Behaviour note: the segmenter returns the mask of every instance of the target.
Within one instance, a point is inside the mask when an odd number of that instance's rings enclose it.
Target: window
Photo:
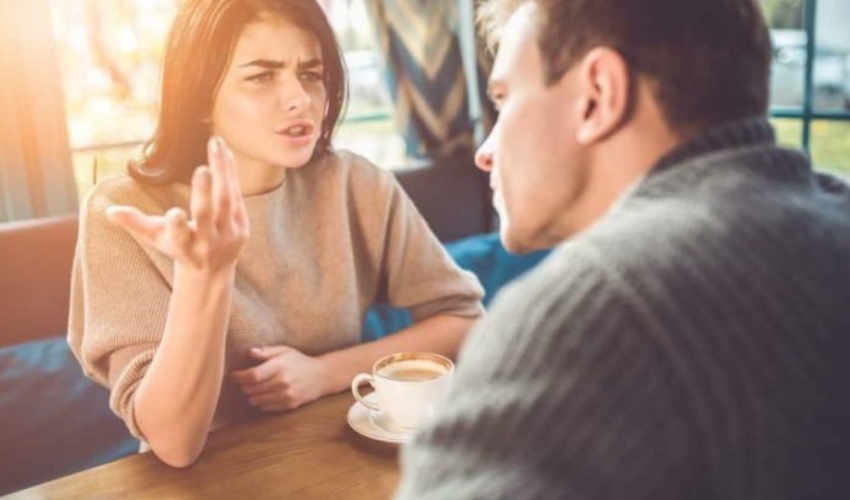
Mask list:
[[[52,0],[53,23],[62,70],[69,130],[76,180],[81,200],[98,178],[124,170],[128,160],[139,156],[142,146],[154,131],[160,76],[160,64],[168,30],[179,5],[180,0],[137,0],[116,2],[111,0]],[[405,155],[403,140],[395,131],[391,113],[391,102],[385,87],[381,65],[362,0],[322,0],[344,52],[349,72],[350,96],[348,111],[337,133],[336,145],[356,152],[387,168],[402,165]]]
[[[169,25],[181,0],[130,0],[119,2],[107,0],[52,0],[55,30],[62,66],[68,122],[76,178],[81,198],[91,187],[96,177],[123,170],[127,160],[138,156],[143,142],[151,136],[155,122],[161,56]],[[843,24],[850,16],[850,3],[845,0],[760,0],[768,20],[774,45],[771,90],[771,115],[781,143],[809,150],[817,168],[850,174],[850,32]],[[404,146],[391,117],[391,103],[384,84],[380,58],[362,0],[321,0],[342,44],[349,72],[351,98],[345,119],[337,134],[337,145],[361,153],[379,165],[390,168],[404,163]]]
[[[54,28],[61,67],[73,164],[80,198],[92,187],[95,178],[123,170],[127,160],[138,155],[142,144],[153,132],[159,77],[159,63],[169,23],[176,11],[177,0],[140,0],[117,2],[105,0],[52,0]]]
[[[809,150],[816,168],[850,175],[850,31],[846,30],[845,20],[850,18],[850,3],[845,0],[760,0],[771,28],[773,51],[771,90],[771,115],[781,143]]]
[[[392,114],[392,104],[384,79],[381,57],[376,48],[376,41],[363,2],[371,0],[326,0],[328,15],[345,54],[350,95],[346,117],[336,135],[336,147],[349,149],[368,158],[381,167],[390,168],[401,166],[405,160],[405,146],[401,135],[396,132]]]

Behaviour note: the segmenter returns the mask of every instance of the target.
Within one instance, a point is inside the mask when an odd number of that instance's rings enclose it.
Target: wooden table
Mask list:
[[[230,500],[280,498],[313,499],[377,499],[390,498],[398,482],[398,445],[380,443],[361,436],[347,426],[346,414],[353,401],[351,394],[340,394],[313,403],[290,413],[265,417],[221,430],[210,435],[203,453],[194,465],[185,469],[174,469],[162,463],[150,453],[138,454],[11,494],[7,499],[225,499]]]

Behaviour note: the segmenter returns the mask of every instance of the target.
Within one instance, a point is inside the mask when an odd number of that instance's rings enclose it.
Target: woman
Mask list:
[[[474,278],[456,267],[393,178],[356,155],[331,150],[331,138],[345,100],[345,75],[340,51],[322,9],[312,0],[189,0],[175,20],[166,49],[159,125],[141,163],[100,183],[85,202],[74,269],[69,342],[87,374],[111,389],[110,406],[158,457],[172,466],[184,467],[197,460],[209,431],[255,413],[288,410],[347,388],[355,372],[367,371],[376,358],[395,351],[426,350],[453,356],[481,309],[482,289]],[[361,324],[368,307],[377,300],[409,308],[415,321],[408,329],[372,343],[358,344]]]

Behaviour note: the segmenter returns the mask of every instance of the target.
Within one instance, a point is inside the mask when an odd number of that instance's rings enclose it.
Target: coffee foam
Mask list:
[[[420,359],[413,359],[411,360],[404,360],[391,363],[383,367],[378,371],[378,375],[392,379],[395,373],[406,371],[421,370],[434,372],[434,379],[448,372],[447,367],[436,361]]]

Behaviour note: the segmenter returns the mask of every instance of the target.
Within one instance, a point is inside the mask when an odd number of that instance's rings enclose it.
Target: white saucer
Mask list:
[[[374,440],[391,443],[404,443],[411,435],[412,431],[396,431],[390,430],[376,423],[380,418],[378,413],[366,407],[356,400],[347,413],[347,420],[350,427],[359,434]],[[376,397],[374,392],[363,397],[369,402],[373,402]]]

